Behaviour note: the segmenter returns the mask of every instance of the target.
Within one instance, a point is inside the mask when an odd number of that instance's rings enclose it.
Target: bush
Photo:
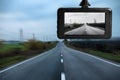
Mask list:
[[[20,54],[22,51],[22,49],[18,47],[14,48],[10,51],[15,54]]]
[[[41,50],[43,48],[44,44],[42,42],[32,39],[31,39],[26,42],[25,43],[25,47],[26,45],[27,49],[32,50]]]

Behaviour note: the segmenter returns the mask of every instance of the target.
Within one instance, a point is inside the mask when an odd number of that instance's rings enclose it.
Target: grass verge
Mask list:
[[[17,56],[7,57],[0,59],[0,68],[4,68],[5,67],[16,63],[26,59],[30,57],[31,56],[23,55],[15,55]]]
[[[53,48],[57,45],[57,42],[53,42],[49,43],[45,42],[47,43],[43,43],[42,46],[39,47],[41,47],[40,50],[33,50],[29,49],[27,50],[26,46],[19,44],[9,44],[3,45],[0,49],[0,69],[4,69],[4,68],[17,63],[19,62],[27,59],[35,56],[40,54]],[[17,48],[19,48],[20,50],[17,49],[17,52],[16,49]]]
[[[72,46],[72,45],[67,44],[65,45],[76,50],[82,51],[87,53],[90,54],[103,58],[116,62],[120,63],[120,55],[110,54],[112,53],[107,53],[99,51],[97,51],[89,49],[86,48],[86,49],[81,48]]]

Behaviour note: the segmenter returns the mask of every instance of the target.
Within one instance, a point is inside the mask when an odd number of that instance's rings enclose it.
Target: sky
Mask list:
[[[23,34],[24,40],[30,39],[34,36],[32,35],[35,34],[35,38],[39,40],[52,40],[57,39],[57,19],[57,9],[61,7],[80,7],[78,6],[81,0],[0,0],[0,39],[9,40],[19,40],[20,36],[19,37],[21,28],[23,30]],[[120,37],[120,17],[120,0],[89,0],[89,2],[91,5],[91,7],[100,7],[98,8],[104,7],[108,7],[112,9],[113,13],[113,27],[112,36],[115,37]]]
[[[75,23],[79,23],[81,24],[88,23],[105,23],[105,13],[90,13],[76,12],[66,12],[65,15],[65,23],[73,23],[71,24]]]

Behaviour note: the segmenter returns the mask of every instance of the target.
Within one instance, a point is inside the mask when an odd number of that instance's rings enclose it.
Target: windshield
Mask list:
[[[91,80],[120,80],[120,0],[88,0],[91,5],[90,9],[91,8],[93,7],[104,8],[111,8],[113,13],[112,14],[112,35],[111,39],[96,39],[98,40],[92,39],[66,39],[62,40],[57,37],[57,10],[61,7],[79,7],[79,4],[81,0],[0,0],[0,80]],[[85,32],[90,31],[86,29],[93,29],[91,33],[88,35],[95,35],[96,33],[94,34],[92,33],[95,28],[90,27],[87,22],[80,19],[81,17],[79,18],[81,21],[83,25],[81,27]],[[105,14],[104,12],[101,16],[95,18],[92,22],[94,22],[98,21],[102,23],[104,23],[105,18],[99,19],[99,17],[103,16],[104,18]],[[100,32],[99,35],[104,35],[105,33],[104,29],[97,29]],[[72,20],[68,19],[68,21],[66,18],[66,23],[72,23]],[[70,32],[66,32],[65,35],[71,34]],[[77,19],[75,16],[75,20],[77,24]],[[72,27],[68,25],[68,29]],[[92,17],[93,16],[89,15],[87,16]],[[81,14],[84,15],[84,13]],[[91,20],[88,21],[91,22]],[[76,31],[71,31],[74,32]]]

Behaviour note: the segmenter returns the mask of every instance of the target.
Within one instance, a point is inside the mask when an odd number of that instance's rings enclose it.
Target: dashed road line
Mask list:
[[[66,80],[65,75],[66,74],[62,72],[61,75],[61,80]]]
[[[61,59],[61,63],[63,63],[63,59]]]

